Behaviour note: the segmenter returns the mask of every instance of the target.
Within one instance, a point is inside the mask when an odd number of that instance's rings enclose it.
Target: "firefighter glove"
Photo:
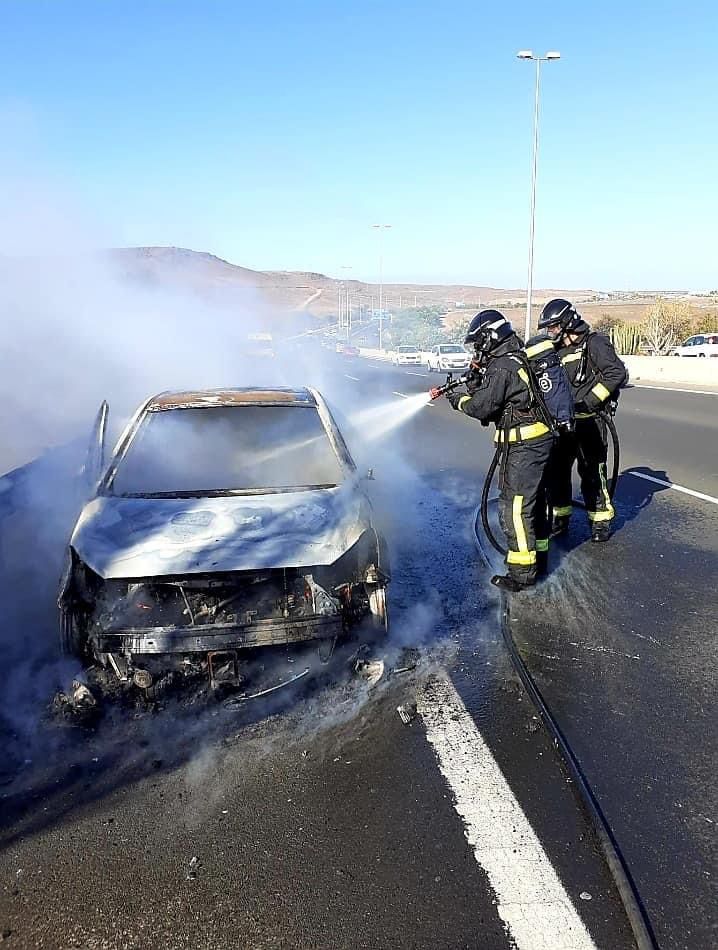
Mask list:
[[[451,392],[447,398],[453,409],[457,410],[461,409],[461,403],[468,398],[466,392]]]

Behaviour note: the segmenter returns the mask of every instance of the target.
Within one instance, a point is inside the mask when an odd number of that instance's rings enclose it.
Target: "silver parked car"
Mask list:
[[[107,404],[98,416],[85,472],[94,488],[72,533],[58,601],[63,650],[101,666],[121,683],[147,688],[166,673],[207,675],[211,681],[240,681],[242,660],[251,649],[310,642],[330,644],[364,618],[374,628],[387,628],[386,588],[389,575],[384,541],[374,526],[366,485],[322,396],[316,390],[275,388],[163,393],[144,402],[122,435],[107,465],[103,464]]]

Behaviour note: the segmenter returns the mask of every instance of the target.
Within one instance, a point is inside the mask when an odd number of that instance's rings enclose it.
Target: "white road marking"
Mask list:
[[[343,374],[346,376],[344,377],[353,381],[359,381],[359,378],[346,374]]]
[[[408,371],[406,371],[406,374],[415,376],[428,377],[429,374],[420,372]]]
[[[465,835],[479,864],[485,871],[497,899],[497,910],[518,950],[596,950],[595,945],[543,848],[490,751],[452,683],[444,678],[432,681],[420,698],[418,708],[440,768],[455,797],[455,808],[465,824]]]
[[[718,396],[718,391],[703,391],[691,389],[686,389],[663,386],[658,386],[636,383],[631,385],[632,388],[641,388],[661,391],[693,394]]]
[[[709,495],[647,474],[631,470],[627,470],[626,474],[629,474],[675,490],[708,502],[718,505],[718,498]]]
[[[399,392],[393,391],[392,390],[392,394],[400,397],[406,399],[411,398],[407,395]]]

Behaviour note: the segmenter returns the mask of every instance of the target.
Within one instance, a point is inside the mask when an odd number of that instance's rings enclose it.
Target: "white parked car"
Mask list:
[[[468,369],[470,358],[468,353],[464,347],[458,344],[439,344],[428,353],[426,366],[429,372],[437,372],[462,371]]]
[[[391,361],[395,365],[420,365],[422,360],[422,355],[419,349],[414,346],[408,345],[400,345],[392,353]]]
[[[698,357],[718,357],[718,333],[708,333],[704,334],[698,334],[691,337],[673,351],[673,356]]]

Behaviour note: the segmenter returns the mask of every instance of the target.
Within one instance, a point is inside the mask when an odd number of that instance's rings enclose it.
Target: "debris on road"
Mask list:
[[[415,703],[410,703],[397,706],[397,712],[402,722],[406,725],[410,724],[417,714],[417,707]]]
[[[53,698],[51,708],[52,712],[68,719],[79,721],[86,721],[99,713],[99,704],[93,693],[86,684],[76,678],[72,683],[70,693],[59,691]]]
[[[197,876],[197,872],[199,865],[199,859],[195,856],[193,856],[190,861],[188,870],[186,876],[186,880],[191,881],[195,880]]]
[[[588,901],[592,900],[592,896],[589,892],[583,891],[579,894],[580,898],[581,899],[585,901]]]
[[[76,708],[90,708],[96,706],[97,702],[87,685],[78,680],[74,680],[72,684],[72,694],[71,701]]]
[[[357,659],[353,670],[360,676],[367,681],[369,687],[374,685],[383,677],[385,668],[384,661],[380,659],[368,660]]]

